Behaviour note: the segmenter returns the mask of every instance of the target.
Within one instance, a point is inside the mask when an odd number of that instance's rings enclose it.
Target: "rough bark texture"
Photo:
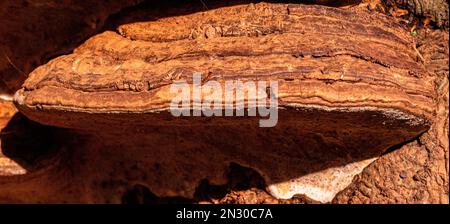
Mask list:
[[[401,27],[387,17],[358,11],[353,12],[328,7],[262,3],[221,8],[177,17],[162,18],[155,21],[123,25],[118,28],[121,35],[108,31],[92,38],[69,55],[59,57],[36,69],[15,96],[15,101],[20,111],[31,119],[44,124],[81,130],[85,135],[84,150],[75,152],[77,158],[84,158],[88,163],[96,158],[103,161],[95,164],[101,168],[85,176],[86,169],[75,163],[71,164],[78,174],[82,175],[90,189],[98,189],[97,182],[118,182],[118,178],[129,179],[128,173],[110,175],[104,171],[120,158],[123,164],[135,164],[137,170],[149,170],[157,164],[159,168],[136,177],[141,184],[149,187],[158,197],[179,196],[193,199],[198,183],[204,178],[214,185],[226,184],[223,174],[231,161],[258,170],[262,175],[270,193],[278,198],[290,198],[296,194],[304,194],[310,198],[324,202],[330,201],[339,190],[347,186],[353,177],[388,148],[412,138],[427,130],[434,114],[435,102],[434,79],[417,60],[419,56],[413,48],[413,40]],[[278,125],[274,129],[258,130],[255,118],[174,118],[168,112],[170,101],[175,95],[169,91],[170,84],[178,80],[187,79],[196,71],[205,74],[204,82],[215,80],[222,84],[227,80],[277,80],[280,111]],[[108,190],[94,191],[89,199],[96,202],[117,201],[126,189],[132,187],[122,183]],[[152,157],[139,157],[139,151],[152,149]],[[161,181],[162,176],[172,176],[170,180]],[[127,157],[121,154],[123,149],[127,149]]]
[[[449,100],[448,77],[449,50],[448,41],[448,32],[423,29],[419,32],[418,49],[422,54],[425,61],[426,68],[438,77],[436,84],[438,92],[438,109],[431,129],[416,140],[403,146],[399,149],[383,156],[364,170],[362,174],[358,175],[351,186],[342,192],[334,199],[334,203],[449,203],[448,191],[449,187],[449,153],[448,130],[449,126],[448,109]]]
[[[449,6],[447,0],[394,0],[398,5],[411,11],[416,15],[431,18],[431,20],[435,22],[437,26],[442,27],[448,27],[449,23]]]

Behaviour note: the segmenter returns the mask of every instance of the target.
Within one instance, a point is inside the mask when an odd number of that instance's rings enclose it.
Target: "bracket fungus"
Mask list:
[[[143,181],[158,196],[179,196],[192,198],[197,184],[204,178],[215,184],[224,184],[223,173],[229,163],[234,162],[255,169],[264,177],[269,193],[278,198],[289,198],[296,194],[303,194],[315,200],[328,202],[351,182],[352,177],[389,148],[413,138],[427,130],[434,115],[435,94],[433,78],[418,61],[412,38],[397,23],[383,15],[311,5],[259,3],[225,7],[189,14],[121,25],[117,32],[107,31],[92,37],[70,54],[58,57],[34,70],[14,98],[17,108],[29,118],[43,124],[73,129],[91,135],[93,140],[86,143],[91,149],[108,158],[112,152],[123,152],[122,160],[133,161],[149,174]],[[183,79],[192,84],[192,73],[205,74],[203,82],[215,81],[221,85],[230,80],[255,81],[276,81],[278,85],[278,124],[270,128],[260,128],[255,117],[248,116],[236,117],[173,117],[170,112],[170,103],[174,96],[170,89],[171,84]],[[111,165],[105,161],[96,164],[102,168],[89,171],[98,178],[118,178],[114,175],[104,176],[100,173]],[[228,92],[224,91],[215,98],[220,101]],[[159,170],[153,171],[154,163],[162,164]],[[246,95],[245,102],[252,100],[250,95]]]

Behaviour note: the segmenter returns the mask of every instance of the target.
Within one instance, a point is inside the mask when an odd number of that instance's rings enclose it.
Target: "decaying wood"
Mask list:
[[[419,16],[427,17],[434,21],[438,27],[448,27],[449,21],[448,1],[444,0],[395,0],[394,2],[398,4],[399,6],[407,9]]]

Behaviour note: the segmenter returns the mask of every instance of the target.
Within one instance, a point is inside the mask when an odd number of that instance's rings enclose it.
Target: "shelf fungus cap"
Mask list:
[[[207,126],[220,126],[224,130],[230,127],[241,127],[243,132],[256,125],[258,119],[247,116],[175,117],[170,114],[170,103],[177,94],[170,91],[172,84],[185,80],[189,84],[195,83],[191,75],[199,73],[203,74],[200,86],[214,81],[224,91],[211,98],[226,106],[224,98],[228,93],[225,87],[226,81],[258,82],[256,81],[277,82],[278,122],[272,130],[282,136],[286,129],[299,131],[288,133],[306,138],[294,151],[287,153],[291,158],[278,154],[284,162],[256,162],[250,158],[243,158],[242,162],[263,172],[271,193],[280,198],[288,198],[297,193],[303,193],[322,201],[329,201],[341,189],[348,185],[354,175],[388,148],[414,137],[427,130],[434,115],[435,99],[434,78],[428,74],[419,60],[412,37],[396,22],[383,15],[318,6],[305,5],[260,3],[227,7],[180,16],[163,18],[153,21],[131,23],[119,26],[118,33],[109,31],[93,36],[71,54],[58,57],[35,70],[15,96],[15,102],[19,110],[31,119],[44,124],[83,130],[110,131],[117,126],[122,130],[155,125],[188,128]],[[312,164],[303,150],[316,149],[323,153],[322,158],[309,159],[318,163],[325,157],[329,163],[326,167]],[[282,167],[300,173],[297,177],[283,175]],[[246,93],[243,102],[260,99]],[[327,154],[321,148],[333,151],[331,144],[340,153]],[[209,94],[201,91],[203,99]],[[238,101],[232,101],[230,105],[238,105]],[[190,92],[196,87],[189,85]]]

